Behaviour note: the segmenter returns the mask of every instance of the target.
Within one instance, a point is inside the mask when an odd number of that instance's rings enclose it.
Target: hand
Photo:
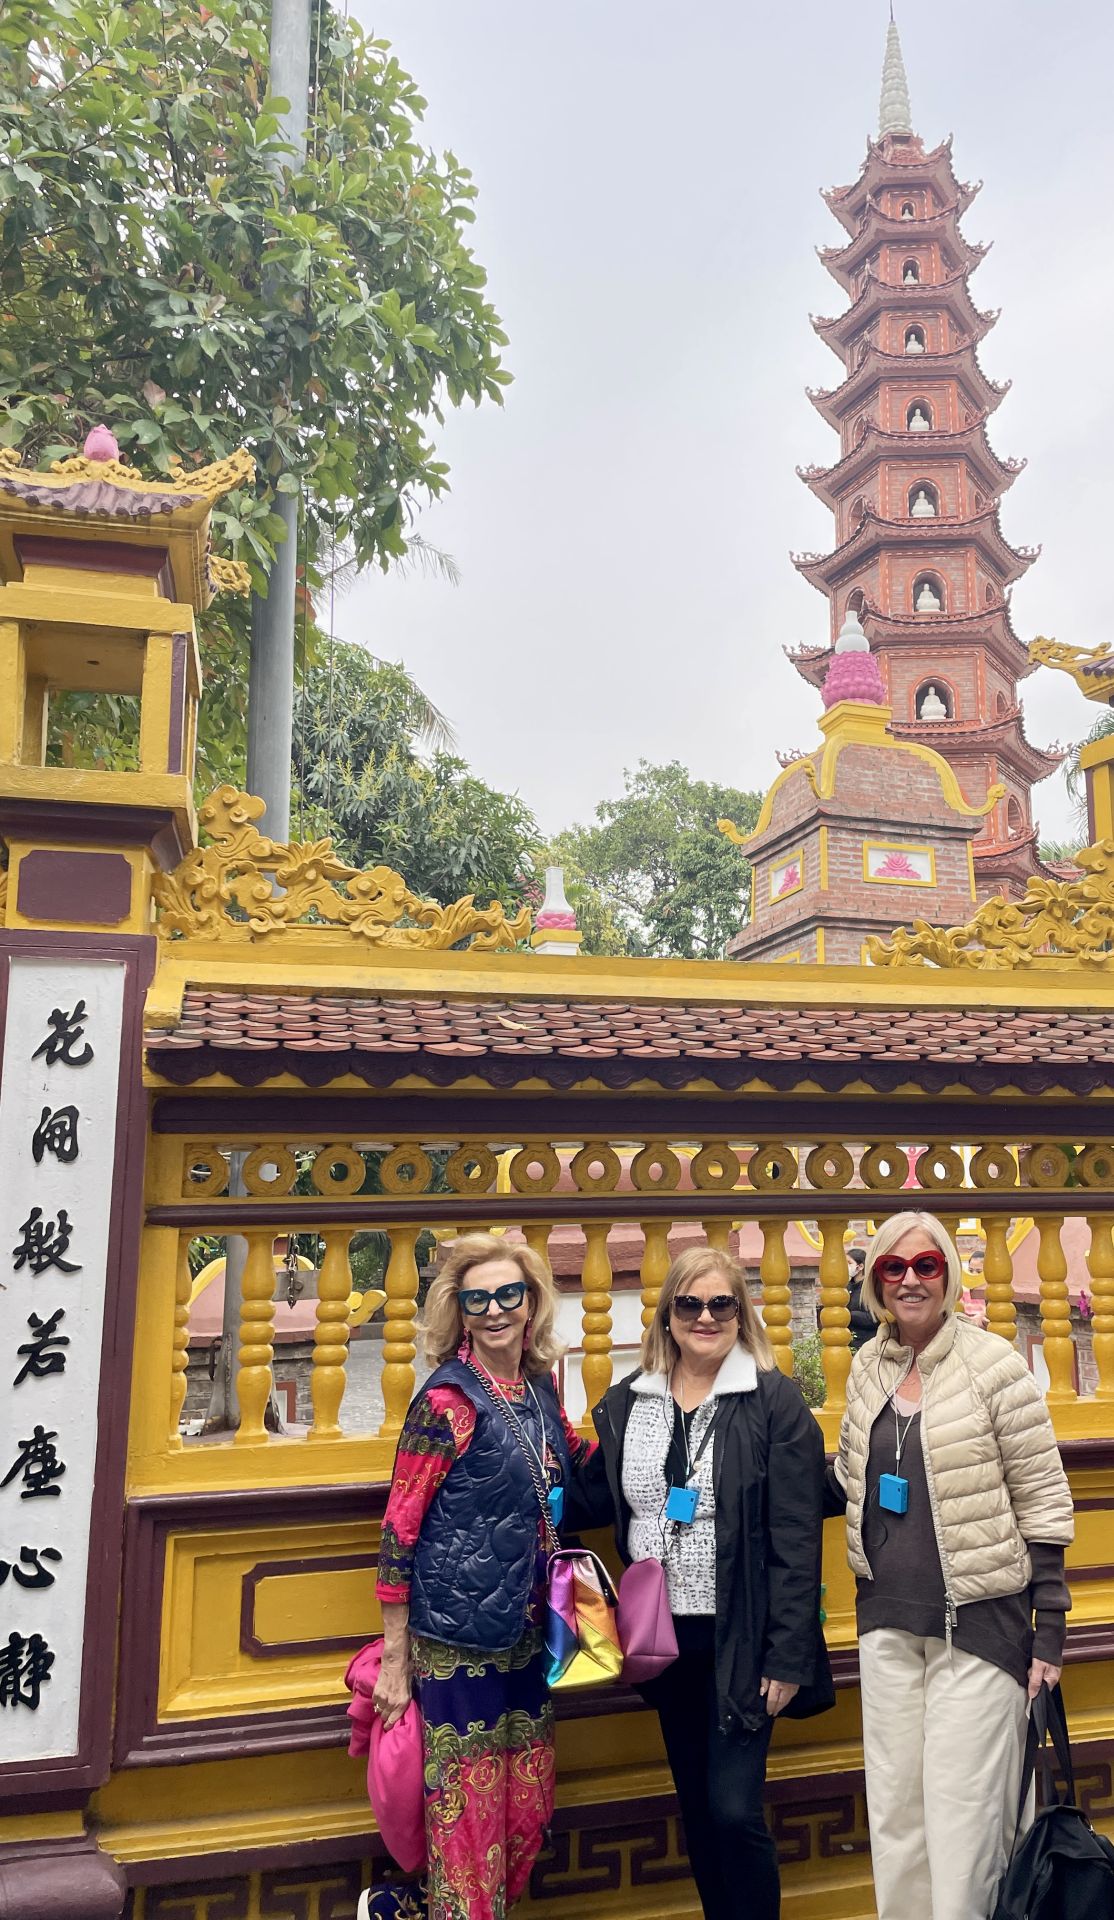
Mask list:
[[[1062,1670],[1061,1666],[1052,1664],[1039,1659],[1033,1659],[1030,1665],[1027,1690],[1029,1699],[1034,1700],[1039,1693],[1042,1685],[1046,1685],[1050,1690],[1056,1686],[1060,1679]]]
[[[776,1717],[789,1705],[799,1690],[798,1684],[785,1683],[763,1677],[761,1681],[760,1692],[766,1701],[766,1710],[769,1717]]]
[[[411,1700],[411,1677],[408,1661],[384,1659],[373,1695],[373,1705],[382,1722],[384,1730],[388,1730],[401,1719]]]

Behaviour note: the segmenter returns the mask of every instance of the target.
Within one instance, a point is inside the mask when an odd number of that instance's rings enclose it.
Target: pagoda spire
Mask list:
[[[879,135],[881,139],[890,134],[912,134],[912,122],[909,90],[899,36],[891,5],[882,77],[880,104]]]

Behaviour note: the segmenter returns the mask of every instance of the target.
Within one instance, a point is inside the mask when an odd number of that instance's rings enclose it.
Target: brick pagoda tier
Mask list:
[[[752,916],[728,947],[728,958],[856,965],[866,959],[866,938],[918,919],[945,926],[966,923],[974,911],[975,881],[972,846],[986,816],[1002,797],[995,787],[979,806],[965,800],[949,761],[922,742],[895,737],[878,663],[853,611],[847,617],[824,672],[823,748],[786,766],[767,795],[754,833],[742,837],[730,822],[720,821],[721,830],[745,849],[752,865]]]
[[[957,224],[978,190],[955,179],[948,141],[928,153],[911,128],[908,91],[896,26],[890,25],[884,69],[879,140],[870,143],[858,181],[823,196],[850,236],[845,245],[821,249],[820,258],[852,302],[842,315],[812,323],[843,364],[845,378],[830,391],[809,391],[818,412],[840,434],[840,457],[833,467],[801,469],[801,478],[835,514],[837,544],[829,555],[794,555],[799,572],[829,598],[833,640],[849,607],[859,615],[879,664],[896,737],[929,744],[948,758],[969,801],[981,803],[996,783],[1004,788],[973,846],[978,896],[1021,894],[1029,876],[1040,871],[1030,789],[1060,764],[1062,753],[1033,746],[1025,737],[1016,683],[1033,669],[1011,623],[1008,592],[1037,556],[1036,550],[1011,546],[1000,529],[999,502],[1025,463],[999,458],[988,442],[987,421],[1009,388],[987,379],[976,349],[998,316],[973,305],[968,279],[988,249],[967,243]],[[831,658],[830,645],[789,654],[801,676],[820,687]]]

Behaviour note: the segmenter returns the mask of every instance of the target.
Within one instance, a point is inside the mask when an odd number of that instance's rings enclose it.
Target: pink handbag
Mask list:
[[[383,1640],[370,1642],[355,1655],[345,1674],[345,1683],[354,1696],[347,1712],[352,1725],[349,1749],[350,1757],[368,1756],[367,1779],[369,1797],[386,1849],[405,1874],[415,1874],[426,1869],[427,1855],[424,1815],[424,1775],[421,1714],[413,1700],[399,1721],[386,1732],[373,1706],[374,1687],[382,1664]]]
[[[624,1656],[622,1675],[624,1681],[636,1685],[657,1676],[678,1657],[678,1647],[663,1566],[656,1558],[634,1561],[624,1572],[619,1583],[617,1621],[620,1645]]]

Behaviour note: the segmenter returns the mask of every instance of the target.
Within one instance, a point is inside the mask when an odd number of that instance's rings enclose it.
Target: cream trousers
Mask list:
[[[1027,1694],[1008,1673],[973,1655],[896,1629],[878,1629],[863,1636],[859,1646],[866,1787],[873,1877],[879,1920],[986,1920],[1014,1838],[1028,1708]]]

